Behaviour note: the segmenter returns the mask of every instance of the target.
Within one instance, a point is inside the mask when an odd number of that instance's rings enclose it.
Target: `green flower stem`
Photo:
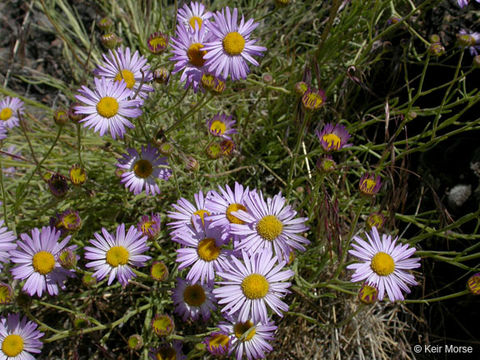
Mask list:
[[[292,155],[288,177],[287,186],[286,196],[287,200],[290,198],[290,194],[293,186],[293,175],[295,167],[296,161],[298,157],[300,146],[302,142],[305,130],[308,122],[310,118],[311,114],[310,112],[306,112],[303,119],[297,139],[297,143],[296,143],[294,151]],[[297,112],[297,120],[299,112]]]
[[[247,82],[255,85],[259,85],[269,90],[273,90],[282,92],[286,94],[291,94],[291,91],[281,87],[274,86],[268,85],[262,82],[249,78],[247,78]]]
[[[2,195],[2,196],[3,218],[5,223],[5,225],[8,229],[8,223],[7,210],[6,203],[7,199],[6,198],[6,194],[4,186],[3,177],[3,168],[1,158],[0,159],[0,184]]]
[[[198,104],[192,109],[184,115],[165,131],[165,135],[166,135],[177,128],[178,127],[186,120],[190,117],[198,110],[204,106],[213,99],[214,95],[211,95],[207,100],[203,101],[204,98],[205,100],[206,94],[200,102],[199,104]]]
[[[63,331],[42,341],[45,343],[50,343],[56,341],[73,336],[75,336],[80,332],[83,334],[110,329],[114,328],[121,324],[125,323],[132,317],[152,307],[154,304],[146,304],[134,310],[127,312],[125,315],[113,322],[108,324],[100,325],[80,330],[69,330]]]
[[[78,122],[76,125],[77,129],[77,134],[78,152],[78,156],[80,165],[84,168],[84,165],[81,154],[81,126]]]
[[[152,117],[158,117],[166,113],[167,113],[173,109],[178,107],[188,93],[188,90],[190,89],[186,89],[182,96],[180,98],[175,104],[160,112],[152,114]]]
[[[427,299],[407,300],[402,301],[402,303],[412,304],[415,303],[429,304],[433,302],[437,302],[441,301],[455,298],[463,296],[468,294],[471,292],[468,290],[463,290],[463,291],[444,296],[435,298]]]
[[[99,321],[92,317],[86,316],[85,313],[69,309],[64,307],[39,300],[36,299],[32,299],[34,303],[41,306],[42,307],[46,307],[54,309],[73,314],[77,316],[80,316],[85,318],[96,325],[101,326],[103,326]]]

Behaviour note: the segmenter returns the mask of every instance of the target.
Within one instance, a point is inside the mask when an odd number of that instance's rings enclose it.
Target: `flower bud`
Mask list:
[[[165,281],[168,277],[169,273],[168,269],[164,263],[160,261],[155,261],[152,265],[150,271],[151,276],[154,280],[159,281]]]
[[[105,34],[100,37],[100,41],[105,48],[108,49],[114,49],[121,45],[122,41],[123,40],[116,35],[117,34],[112,33],[108,33],[106,34]]]
[[[114,25],[113,21],[109,18],[107,17],[103,17],[105,18],[100,19],[96,24],[99,29],[105,32],[109,31],[113,26]]]
[[[369,305],[370,305],[376,302],[378,297],[378,289],[372,284],[370,284],[364,283],[359,291],[358,295],[358,299],[363,303]]]
[[[300,81],[302,82],[297,82],[294,87],[295,92],[299,95],[302,96],[309,90],[309,86],[306,82]]]
[[[53,117],[54,121],[57,125],[61,126],[65,125],[68,121],[68,116],[67,111],[59,109],[61,110],[56,110]]]
[[[136,351],[140,350],[143,346],[144,345],[143,338],[138,334],[134,334],[129,337],[127,342],[129,350],[130,349]]]
[[[150,35],[147,41],[147,45],[149,50],[152,54],[159,54],[163,53],[166,49],[168,45],[168,41],[169,39],[168,35],[164,34],[160,32],[155,32]]]
[[[218,143],[213,143],[209,144],[206,150],[207,156],[211,159],[218,159],[222,155],[223,151],[220,144]]]
[[[170,76],[170,74],[169,70],[163,67],[156,69],[153,74],[153,77],[156,82],[160,84],[167,84],[169,80]]]
[[[67,248],[60,253],[58,257],[58,260],[61,266],[65,269],[72,269],[76,267],[77,261],[77,257],[75,253],[70,249]]]
[[[49,178],[47,182],[49,187],[50,192],[55,196],[58,197],[63,197],[67,192],[69,188],[68,186],[67,179],[66,177],[58,173],[57,173],[55,174],[54,174]]]
[[[173,331],[175,327],[174,324],[173,319],[169,316],[165,314],[159,315],[161,314],[157,314],[152,321],[151,325],[153,330],[157,336],[162,337],[164,337],[170,335]]]

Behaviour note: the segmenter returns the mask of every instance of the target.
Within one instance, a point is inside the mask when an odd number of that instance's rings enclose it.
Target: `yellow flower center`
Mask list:
[[[236,323],[234,326],[234,330],[235,336],[239,339],[248,331],[249,331],[247,335],[243,340],[244,341],[250,341],[254,336],[256,332],[254,325],[249,319],[248,321],[244,322]]]
[[[392,273],[394,272],[395,266],[393,258],[388,254],[383,252],[379,252],[372,258],[370,266],[372,270],[377,274],[381,276],[387,276]]]
[[[73,167],[70,171],[70,179],[74,185],[80,185],[86,182],[86,174],[85,170],[81,167]]]
[[[192,28],[195,29],[195,24],[198,24],[198,29],[200,29],[202,25],[203,21],[200,17],[194,16],[190,18],[189,23]]]
[[[241,54],[245,46],[245,40],[242,35],[237,32],[230,32],[224,37],[223,42],[223,47],[226,53],[230,55],[237,55]]]
[[[149,234],[149,229],[156,223],[153,221],[145,221],[141,226],[141,230],[143,234]]]
[[[12,112],[13,113],[11,108],[5,107],[0,112],[0,120],[7,121],[12,116]]]
[[[193,213],[194,214],[192,215],[196,215],[200,217],[202,222],[202,225],[206,225],[204,223],[205,216],[210,216],[211,214],[207,210],[203,209],[200,209]],[[192,225],[193,223],[193,216],[192,217]]]
[[[167,315],[158,315],[153,321],[152,326],[156,334],[161,335],[168,335],[173,329],[173,324],[171,318]]]
[[[2,352],[8,357],[14,357],[18,355],[23,351],[24,347],[24,342],[22,337],[18,335],[13,334],[11,335],[6,336],[2,344]]]
[[[214,239],[212,238],[205,238],[199,242],[197,252],[199,257],[203,260],[209,262],[215,260],[219,256],[220,252],[220,247],[217,247]]]
[[[244,278],[241,284],[242,291],[247,298],[252,299],[260,299],[265,297],[269,290],[269,284],[265,277],[262,275],[254,273]]]
[[[218,348],[227,346],[229,342],[229,336],[222,334],[218,333],[220,334],[216,334],[211,337],[208,342],[208,345],[210,349],[218,349]]]
[[[166,40],[164,37],[160,36],[156,37],[155,37],[149,40],[149,45],[152,47],[153,51],[158,51],[156,50],[162,49],[166,47]]]
[[[187,286],[183,294],[184,300],[188,305],[193,306],[199,307],[200,306],[205,302],[206,298],[205,292],[202,286],[197,284]]]
[[[176,360],[176,352],[174,348],[172,347],[163,347],[157,351],[155,355],[156,359],[157,360]]]
[[[258,223],[256,227],[257,232],[263,239],[271,241],[275,240],[282,232],[283,228],[283,224],[273,215],[267,215],[261,219]]]
[[[341,143],[341,139],[336,135],[332,133],[328,134],[323,135],[322,139],[327,143],[329,149],[339,150]]]
[[[129,253],[125,247],[121,246],[113,246],[107,251],[106,256],[106,262],[113,267],[116,267],[120,265],[126,265],[129,259]]]
[[[108,97],[104,97],[97,103],[96,107],[97,111],[101,116],[106,118],[110,118],[116,115],[118,111],[119,107],[119,105],[116,99],[112,97],[106,96]]]
[[[40,251],[33,256],[32,264],[35,270],[39,273],[43,275],[45,275],[51,272],[55,266],[55,259],[53,255],[49,252],[45,251]]]
[[[63,217],[62,218],[62,225],[67,229],[75,228],[76,227],[78,223],[78,219],[75,213],[71,213]]]
[[[187,55],[190,63],[195,66],[199,67],[203,66],[206,60],[202,57],[208,52],[206,51],[199,50],[205,46],[199,43],[193,43],[193,45],[192,43],[187,51]]]
[[[240,210],[247,211],[246,207],[242,205],[237,203],[234,203],[229,205],[226,212],[226,216],[230,223],[239,224],[245,224],[245,222],[239,219],[230,213]]]
[[[0,304],[5,304],[10,302],[12,297],[12,291],[10,287],[8,285],[4,284],[0,284]]]
[[[368,178],[364,180],[363,181],[360,185],[360,189],[364,192],[368,194],[371,194],[375,188],[376,182],[374,179]]]
[[[153,264],[151,268],[151,274],[154,279],[158,281],[162,281],[165,280],[168,275],[168,270],[165,264],[161,262],[156,262],[158,263]]]
[[[124,80],[128,89],[132,89],[133,88],[135,84],[135,80],[134,75],[130,70],[124,69],[122,71],[115,76],[115,80],[118,81]]]
[[[134,164],[133,169],[136,176],[143,179],[147,178],[151,175],[153,171],[153,167],[150,161],[144,159],[140,159]]]
[[[226,124],[223,122],[218,120],[214,120],[210,126],[210,131],[215,134],[222,135],[225,133],[226,129]]]

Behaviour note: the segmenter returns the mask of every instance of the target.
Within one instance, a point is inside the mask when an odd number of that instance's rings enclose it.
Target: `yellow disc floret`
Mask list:
[[[364,180],[363,181],[360,185],[360,188],[364,193],[369,194],[373,194],[374,189],[376,185],[377,184],[375,180],[370,178],[368,178]]]
[[[250,341],[254,336],[256,332],[253,322],[249,320],[245,322],[236,323],[234,326],[234,330],[235,336],[239,339],[246,333],[248,332],[248,335],[241,341]]]
[[[199,258],[203,260],[208,262],[211,261],[216,260],[220,253],[220,247],[217,247],[214,239],[212,238],[205,238],[199,242],[197,251]]]
[[[112,97],[107,96],[102,98],[101,98],[99,102],[97,103],[96,107],[98,114],[106,118],[110,118],[114,116],[118,113],[119,105],[117,100],[116,99]]]
[[[339,150],[341,143],[341,139],[336,135],[332,133],[328,134],[323,135],[322,139],[326,142],[329,149]]]
[[[230,32],[224,37],[223,42],[223,47],[226,53],[233,56],[240,55],[242,52],[245,46],[245,40],[243,36],[239,33],[237,32]]]
[[[125,247],[121,246],[113,246],[107,251],[106,256],[106,262],[113,267],[116,267],[120,265],[124,265],[128,263],[129,257],[129,253],[127,249]]]
[[[379,252],[372,258],[370,266],[372,270],[377,274],[381,276],[387,276],[392,273],[394,272],[395,266],[393,258],[388,254],[383,252]]]
[[[209,216],[211,215],[210,212],[204,209],[200,209],[193,213],[194,214],[192,215],[196,215],[200,217],[202,222],[202,225],[204,225],[204,222],[205,216]],[[193,223],[193,216],[192,217],[192,225]]]
[[[5,107],[0,112],[0,120],[5,121],[9,120],[13,113],[11,108]]]
[[[202,25],[203,21],[202,18],[196,16],[192,16],[189,21],[190,26],[194,29],[196,24],[198,25],[198,29],[200,29]]]
[[[54,269],[55,265],[55,259],[53,255],[49,252],[45,251],[40,251],[33,256],[32,263],[34,270],[39,273],[43,275],[45,275],[49,273]]]
[[[226,129],[226,125],[224,122],[217,120],[216,120],[212,122],[210,126],[210,131],[215,134],[219,135],[223,135],[225,133]]]
[[[122,71],[115,76],[115,80],[118,81],[124,80],[128,89],[132,89],[134,86],[136,81],[135,80],[134,75],[130,70],[124,69]]]
[[[22,337],[18,335],[14,334],[13,334],[6,336],[3,342],[2,343],[2,352],[8,357],[14,357],[18,355],[23,351],[24,347],[24,342]]]
[[[204,65],[205,62],[204,55],[208,52],[200,50],[205,46],[199,43],[194,43],[192,44],[191,44],[187,51],[187,55],[190,63],[195,66],[200,67]]]
[[[208,341],[208,346],[211,350],[215,349],[215,350],[220,348],[221,347],[226,347],[229,343],[229,336],[221,333],[217,333],[212,336]]]
[[[261,219],[258,223],[256,227],[257,232],[263,239],[271,241],[275,240],[282,232],[283,228],[283,224],[278,220],[278,218],[273,215],[267,215]]]
[[[134,163],[133,170],[136,176],[143,179],[147,178],[152,174],[153,170],[153,166],[151,162],[147,160],[143,159],[141,159]]]
[[[247,209],[246,207],[242,205],[237,203],[234,203],[229,205],[226,212],[226,216],[230,223],[239,224],[245,224],[245,222],[239,219],[230,213],[240,210],[247,211]]]
[[[269,284],[266,278],[262,275],[255,273],[244,278],[241,284],[242,291],[247,298],[252,299],[260,299],[265,297],[269,290]]]
[[[186,287],[183,294],[184,301],[189,305],[198,307],[200,306],[205,302],[206,298],[205,292],[202,286],[198,284],[194,284]]]

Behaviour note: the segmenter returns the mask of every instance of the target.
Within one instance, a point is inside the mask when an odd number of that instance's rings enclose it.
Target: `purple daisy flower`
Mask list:
[[[235,182],[234,191],[227,185],[223,188],[219,186],[220,192],[212,191],[206,201],[205,204],[206,209],[212,214],[208,218],[208,222],[210,222],[212,227],[221,227],[226,234],[230,233],[230,228],[231,224],[244,224],[244,221],[233,215],[233,213],[239,210],[247,211],[247,208],[245,204],[245,199],[249,191],[249,187],[245,188],[237,182]]]
[[[457,0],[457,4],[458,2],[459,7],[464,8],[462,7],[468,6],[469,2],[469,0]],[[478,3],[480,3],[480,0],[474,0]]]
[[[159,151],[149,144],[146,148],[143,145],[140,154],[134,149],[127,149],[128,154],[123,154],[123,158],[120,159],[116,166],[124,172],[121,175],[121,183],[130,191],[137,195],[141,193],[145,189],[146,194],[156,195],[160,193],[160,189],[156,181],[158,179],[168,180],[172,174],[171,170],[168,166],[168,162],[166,157],[161,157]]]
[[[232,120],[232,116],[228,116],[224,114],[217,114],[212,118],[207,121],[207,126],[209,131],[212,135],[220,137],[231,140],[230,134],[237,133],[237,130],[233,128],[236,122],[235,120]]]
[[[343,148],[352,146],[352,144],[347,144],[347,142],[351,136],[348,132],[344,125],[336,124],[337,125],[330,124],[326,124],[320,133],[317,129],[316,134],[322,146],[325,151],[339,150]]]
[[[413,275],[408,272],[408,270],[420,267],[420,258],[410,258],[417,250],[407,244],[397,244],[398,237],[392,240],[391,236],[383,234],[381,238],[376,228],[373,227],[370,234],[366,233],[368,242],[356,236],[353,240],[357,242],[352,244],[353,249],[348,252],[362,261],[361,263],[348,264],[347,268],[356,270],[351,279],[352,282],[364,281],[378,289],[378,299],[382,300],[386,291],[390,301],[401,300],[405,300],[402,291],[411,293],[407,285],[417,285]]]
[[[193,284],[180,278],[177,278],[177,285],[173,291],[172,297],[175,307],[175,312],[182,317],[185,322],[188,319],[195,321],[201,316],[205,322],[211,317],[211,311],[215,311],[215,298],[212,292],[212,286],[208,284]]]
[[[125,117],[135,118],[141,115],[143,111],[138,107],[144,102],[140,99],[129,99],[133,94],[125,82],[111,81],[105,78],[94,78],[95,90],[93,91],[83,85],[79,91],[80,95],[76,95],[75,98],[86,105],[75,106],[75,113],[88,115],[79,121],[86,127],[92,128],[102,136],[109,130],[113,139],[122,138],[126,132],[125,127],[134,128],[134,125]]]
[[[152,257],[141,254],[148,250],[146,242],[147,237],[145,236],[132,225],[125,235],[125,224],[120,224],[117,228],[115,236],[111,234],[104,228],[102,228],[102,234],[94,233],[96,240],[93,239],[89,242],[95,247],[85,246],[85,258],[91,261],[86,264],[87,268],[94,268],[95,272],[93,275],[97,280],[101,280],[109,274],[108,284],[109,286],[117,276],[118,281],[125,287],[130,279],[136,276],[130,266],[142,267]]]
[[[243,15],[238,26],[237,22],[238,12],[236,7],[231,14],[230,9],[228,6],[226,8],[213,14],[214,21],[206,23],[210,34],[212,34],[212,38],[205,46],[203,50],[207,51],[204,57],[208,71],[218,76],[222,74],[225,79],[230,75],[233,80],[244,79],[250,71],[246,61],[256,66],[260,65],[252,56],[262,56],[267,49],[263,47],[255,45],[256,40],[250,39],[250,35],[259,24],[250,19],[245,23]]]
[[[457,34],[458,41],[461,45],[463,47],[468,47],[468,48],[470,52],[471,56],[475,56],[479,54],[480,48],[480,33],[476,32],[468,32],[464,29],[461,29],[458,35]]]
[[[15,243],[16,237],[12,231],[8,230],[8,228],[4,226],[4,221],[0,219],[0,271],[3,267],[2,263],[8,263],[10,259],[9,251],[16,249],[17,245]]]
[[[108,57],[105,53],[103,56],[105,62],[94,70],[95,76],[104,77],[119,82],[124,81],[128,89],[132,90],[131,97],[138,93],[138,97],[145,98],[148,96],[148,92],[152,92],[154,91],[153,87],[147,84],[153,80],[153,74],[150,70],[150,67],[147,63],[147,59],[138,53],[138,49],[132,56],[130,48],[126,47],[125,49],[119,48],[113,51],[109,50]]]
[[[231,344],[229,354],[235,351],[235,356],[236,360],[241,360],[244,354],[248,360],[265,358],[267,353],[271,352],[273,348],[269,342],[274,340],[274,333],[277,328],[272,320],[268,320],[264,322],[254,322],[250,320],[244,321],[240,321],[227,316],[228,322],[221,322],[218,326],[221,331],[231,335]]]
[[[154,360],[186,360],[187,358],[182,351],[182,343],[179,341],[174,341],[172,346],[168,344],[164,344],[154,349],[151,349],[149,353],[150,358]]]
[[[232,214],[245,223],[241,224],[231,224],[231,232],[239,237],[235,242],[235,249],[244,250],[251,254],[263,248],[267,248],[275,252],[276,256],[287,261],[293,249],[305,251],[304,243],[306,246],[310,243],[306,238],[300,235],[309,229],[305,224],[308,218],[295,218],[297,212],[292,209],[290,205],[286,205],[286,200],[280,193],[271,198],[264,199],[262,193],[250,192],[245,198],[245,205],[249,211],[239,210]]]
[[[205,11],[205,7],[203,4],[196,2],[190,2],[190,5],[184,4],[182,8],[178,9],[177,18],[178,22],[184,25],[192,31],[196,28],[201,28],[204,22],[208,20],[212,15],[212,13],[208,11]]]
[[[22,115],[24,111],[24,103],[18,98],[6,97],[0,101],[0,119],[5,127],[10,129],[14,127],[19,125],[18,111]]]
[[[376,195],[379,191],[381,187],[382,184],[380,175],[376,175],[372,173],[365,173],[361,178],[359,182],[359,189],[364,195],[371,196]]]
[[[215,272],[223,269],[227,266],[228,262],[227,256],[231,255],[231,251],[223,247],[224,241],[221,230],[222,229],[214,228],[207,222],[204,227],[202,220],[199,216],[194,216],[193,225],[185,228],[180,228],[172,233],[172,240],[184,246],[177,250],[177,259],[176,261],[180,263],[179,270],[192,266],[185,278],[193,283],[201,282],[202,284],[213,281],[215,277]]]
[[[58,260],[59,255],[66,249],[74,250],[78,247],[75,245],[66,248],[71,236],[66,237],[60,242],[58,242],[61,232],[51,227],[42,227],[42,229],[35,228],[31,230],[31,237],[26,232],[20,235],[21,240],[17,241],[18,249],[10,251],[11,261],[19,265],[11,269],[11,273],[15,279],[26,280],[22,290],[32,296],[36,293],[40,297],[45,290],[51,295],[58,295],[58,287],[65,289],[64,283],[67,277],[74,277],[74,270],[63,269]]]
[[[273,255],[269,249],[263,249],[250,256],[246,252],[242,252],[243,263],[233,255],[230,258],[229,268],[224,271],[218,271],[217,275],[221,276],[225,280],[217,282],[220,286],[212,291],[220,304],[227,304],[222,308],[222,312],[226,312],[229,316],[238,313],[238,320],[246,323],[247,320],[268,322],[267,305],[278,315],[282,317],[282,311],[288,311],[288,305],[279,299],[286,295],[291,284],[290,282],[284,282],[294,275],[293,270],[282,270],[286,263],[285,261],[279,261],[277,257]]]
[[[192,86],[195,93],[197,91],[203,74],[206,69],[204,65],[206,61],[204,57],[206,53],[204,47],[208,39],[208,32],[206,27],[204,26],[200,28],[196,27],[193,32],[188,28],[182,24],[178,24],[176,31],[176,37],[171,38],[172,50],[174,56],[169,59],[176,62],[172,74],[178,73],[183,70],[180,80],[185,82],[185,88]]]
[[[217,356],[224,356],[228,354],[230,349],[231,344],[231,340],[229,335],[225,333],[221,332],[212,332],[209,336],[205,338],[203,342],[205,345],[207,351],[211,354]]]
[[[37,330],[38,325],[24,317],[20,318],[20,314],[8,314],[6,318],[4,317],[0,318],[0,360],[35,360],[31,353],[41,353],[42,343],[39,339],[45,334]]]
[[[206,217],[210,216],[212,214],[205,208],[205,198],[203,193],[204,192],[200,191],[196,194],[194,194],[195,206],[183,197],[179,199],[176,204],[172,204],[172,206],[176,211],[168,211],[167,214],[168,217],[174,220],[166,225],[170,226],[174,230],[187,227],[193,224],[193,219],[194,215],[199,216],[204,224],[204,222]],[[207,197],[210,195],[207,193]]]
[[[159,214],[151,214],[150,216],[148,215],[144,215],[141,217],[141,221],[137,224],[137,229],[140,231],[150,239],[154,239],[155,238],[159,235],[161,228],[161,218]]]

